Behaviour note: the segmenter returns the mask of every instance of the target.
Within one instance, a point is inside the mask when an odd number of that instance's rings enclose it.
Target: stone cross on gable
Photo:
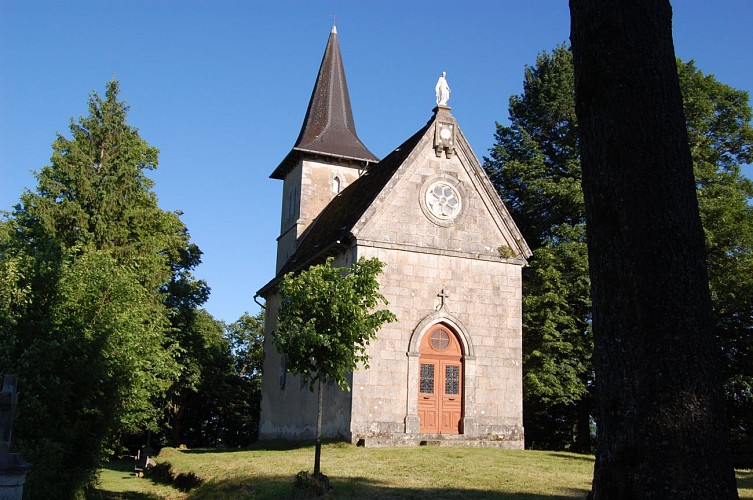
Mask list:
[[[443,288],[439,294],[436,295],[440,298],[439,310],[445,307],[446,305],[446,301],[449,297],[449,296],[448,292],[447,294],[444,288]]]

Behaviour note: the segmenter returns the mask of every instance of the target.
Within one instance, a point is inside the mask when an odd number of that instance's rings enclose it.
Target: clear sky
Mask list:
[[[492,0],[308,0],[304,1],[196,0],[0,0],[0,210],[10,210],[25,188],[35,189],[33,173],[48,164],[56,131],[68,135],[69,120],[86,114],[89,92],[104,93],[106,82],[114,75],[121,83],[121,97],[131,105],[129,121],[150,144],[161,149],[159,169],[151,174],[162,209],[184,211],[182,218],[204,255],[196,274],[208,282],[213,291],[206,308],[217,318],[231,323],[245,311],[258,312],[253,293],[274,276],[282,182],[267,178],[292,147],[301,126],[332,23],[336,21],[358,135],[380,159],[426,123],[432,115],[435,82],[443,70],[453,91],[448,104],[479,159],[492,147],[495,122],[507,123],[509,96],[521,93],[524,67],[535,63],[536,54],[569,40],[569,16],[567,0],[496,1]],[[684,59],[695,59],[699,69],[736,88],[753,91],[753,0],[674,0],[675,54]]]

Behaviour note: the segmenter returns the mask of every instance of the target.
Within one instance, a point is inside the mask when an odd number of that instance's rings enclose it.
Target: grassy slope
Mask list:
[[[518,499],[551,498],[584,498],[590,487],[594,457],[558,452],[501,450],[486,448],[444,448],[434,447],[366,449],[344,444],[324,445],[322,456],[322,470],[333,482],[335,498],[505,498]],[[174,473],[192,472],[205,482],[188,493],[148,479],[139,479],[132,475],[133,461],[116,462],[102,472],[100,489],[91,497],[110,500],[119,499],[199,499],[291,498],[300,496],[293,486],[293,478],[298,471],[313,469],[313,446],[293,449],[256,449],[240,451],[164,449],[157,459],[158,463],[169,462]],[[739,497],[753,499],[753,471],[738,471]]]

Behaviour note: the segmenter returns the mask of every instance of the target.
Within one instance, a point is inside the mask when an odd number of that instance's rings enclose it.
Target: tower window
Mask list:
[[[297,213],[298,189],[296,185],[288,194],[286,221],[291,221],[296,217]]]
[[[337,176],[333,178],[332,185],[332,191],[334,194],[338,194],[340,192],[341,188],[341,183],[340,179]]]

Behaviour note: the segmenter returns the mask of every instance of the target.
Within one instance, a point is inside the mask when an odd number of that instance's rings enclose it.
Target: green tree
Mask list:
[[[524,420],[527,446],[590,451],[593,370],[592,363],[591,308],[580,161],[578,152],[577,121],[574,108],[572,54],[565,46],[558,46],[549,54],[545,52],[538,55],[535,66],[525,68],[522,94],[510,97],[510,126],[497,125],[496,142],[484,164],[484,168],[510,210],[533,252],[529,267],[524,270],[523,291],[524,363]]]
[[[14,437],[16,445],[35,466],[26,485],[31,496],[41,498],[77,498],[95,478],[116,437],[145,428],[155,429],[161,411],[153,403],[164,396],[182,369],[175,359],[184,348],[178,344],[173,323],[174,284],[191,280],[190,269],[198,263],[199,250],[189,242],[188,232],[176,213],[161,211],[146,172],[157,167],[158,151],[140,137],[137,130],[126,123],[128,105],[118,100],[119,83],[110,81],[104,98],[94,93],[89,97],[89,114],[70,124],[71,139],[59,134],[53,144],[52,162],[37,174],[37,190],[23,192],[20,202],[2,221],[0,241],[0,361],[5,371],[19,373],[20,401]]]
[[[572,55],[564,45],[539,55],[534,67],[526,68],[522,94],[510,99],[510,126],[497,125],[496,143],[484,165],[535,253],[524,272],[524,365],[526,441],[528,445],[588,451],[592,409],[591,311],[580,159],[577,150],[577,120],[574,113]],[[751,365],[753,330],[753,272],[753,214],[751,181],[741,176],[740,165],[752,162],[753,130],[750,125],[751,112],[747,93],[730,87],[699,71],[693,63],[677,60],[677,64],[705,237],[716,332],[723,345],[727,400],[732,418],[732,430],[739,459],[753,460],[753,432],[748,424],[753,418]]]
[[[230,398],[224,413],[224,442],[230,445],[240,446],[249,444],[257,439],[260,415],[262,370],[264,355],[263,347],[264,337],[264,312],[261,311],[254,316],[245,313],[236,321],[228,325],[225,330],[225,334],[230,344],[233,367],[231,382],[231,387],[237,395]]]
[[[206,341],[203,351],[201,366],[201,376],[194,390],[185,392],[183,403],[182,437],[189,446],[247,446],[257,439],[261,396],[261,371],[263,359],[263,312],[251,317],[247,312],[230,325],[224,325],[202,310],[199,315],[206,331],[202,336]]]
[[[692,62],[678,62],[678,70],[696,182],[700,213],[704,228],[710,286],[714,311],[715,332],[722,346],[725,391],[736,463],[740,467],[753,467],[753,340],[753,204],[753,182],[741,175],[741,165],[753,163],[753,128],[751,124],[752,115],[748,93],[722,84],[711,75],[705,75]]]
[[[490,151],[490,158],[485,158],[485,168],[506,204],[516,218],[516,222],[532,249],[539,248],[552,234],[553,229],[563,224],[573,226],[584,223],[584,212],[580,163],[578,151],[578,132],[574,106],[572,54],[565,46],[558,46],[549,55],[546,51],[538,55],[535,66],[524,68],[523,94],[511,96],[509,103],[510,127],[497,123],[495,137],[496,143]]]
[[[335,381],[342,390],[349,390],[347,376],[361,364],[368,368],[367,346],[384,323],[397,320],[389,310],[373,310],[381,303],[387,303],[379,291],[378,277],[384,265],[377,259],[360,259],[348,269],[332,267],[333,258],[329,257],[325,264],[313,266],[297,274],[288,273],[279,284],[280,302],[277,328],[274,333],[273,340],[277,350],[285,355],[287,369],[308,382],[311,390],[318,385],[318,401],[314,476],[320,476],[321,431],[322,413],[322,382]]]
[[[263,347],[264,327],[264,314],[262,310],[254,316],[245,313],[236,321],[226,327],[226,334],[231,346],[234,362],[235,372],[238,376],[246,378],[252,381],[255,388],[261,391],[261,380],[264,355]]]

